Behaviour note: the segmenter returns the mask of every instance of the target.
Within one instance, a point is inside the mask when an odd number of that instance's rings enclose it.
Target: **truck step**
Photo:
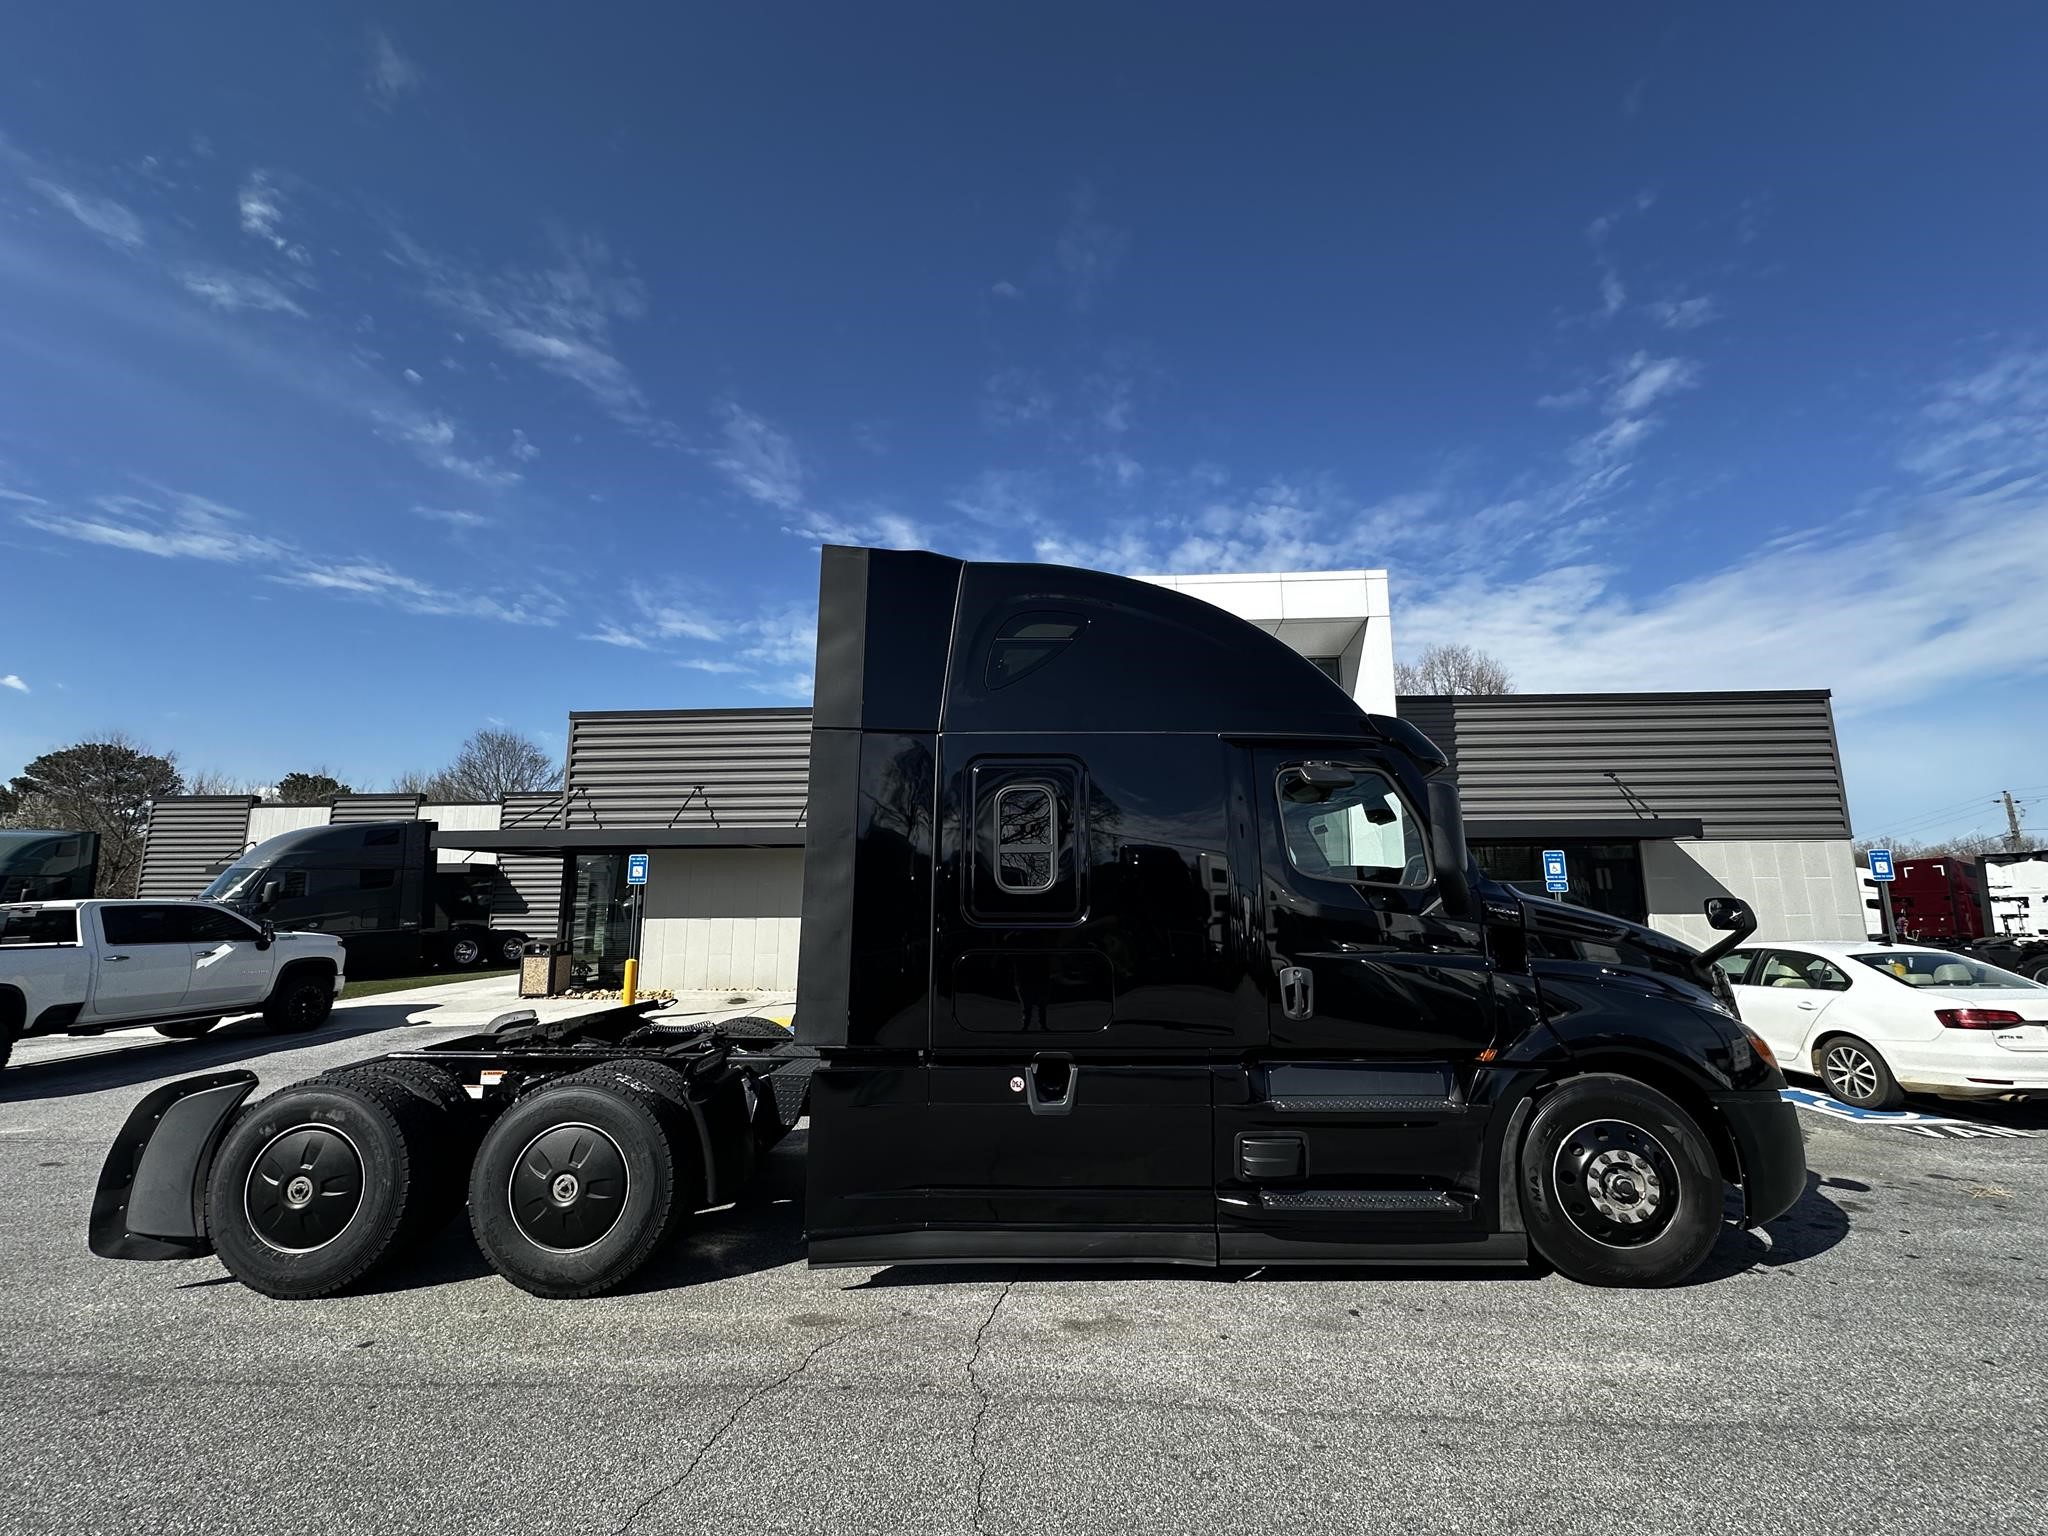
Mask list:
[[[1462,1197],[1444,1192],[1417,1191],[1274,1191],[1261,1191],[1260,1202],[1264,1209],[1274,1211],[1320,1211],[1457,1216],[1468,1213],[1469,1201]]]
[[[1354,1112],[1423,1114],[1433,1116],[1464,1113],[1465,1105],[1460,1101],[1436,1095],[1320,1095],[1271,1099],[1268,1107],[1280,1112]]]

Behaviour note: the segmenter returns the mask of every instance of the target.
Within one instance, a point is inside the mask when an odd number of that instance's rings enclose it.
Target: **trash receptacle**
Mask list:
[[[570,965],[570,945],[565,941],[529,941],[523,949],[520,973],[519,997],[534,998],[557,995],[567,989]]]

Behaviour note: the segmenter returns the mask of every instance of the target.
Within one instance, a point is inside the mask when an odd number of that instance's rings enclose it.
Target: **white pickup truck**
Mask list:
[[[197,901],[69,900],[0,905],[0,1067],[5,1065],[16,1037],[50,1033],[95,1034],[110,1028],[149,1024],[173,1038],[195,1038],[229,1015],[260,1011],[272,1029],[294,1031],[315,1028],[326,1019],[344,983],[345,963],[341,940],[318,932],[276,932],[215,903]]]

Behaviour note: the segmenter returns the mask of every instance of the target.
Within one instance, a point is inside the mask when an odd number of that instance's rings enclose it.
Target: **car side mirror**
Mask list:
[[[1456,783],[1448,778],[1431,779],[1427,786],[1431,856],[1443,913],[1452,919],[1469,920],[1480,915],[1468,873],[1470,858],[1465,836],[1460,796]]]
[[[273,944],[275,940],[275,932],[274,925],[266,920],[260,924],[260,930],[255,947],[260,951],[268,950]]]

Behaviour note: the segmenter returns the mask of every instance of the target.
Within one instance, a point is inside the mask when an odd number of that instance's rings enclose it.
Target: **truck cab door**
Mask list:
[[[187,908],[183,916],[193,969],[184,1005],[195,1010],[218,1007],[224,1012],[251,1011],[260,1006],[270,991],[276,950],[258,947],[262,934],[251,922],[223,909],[196,903]]]
[[[1250,787],[1258,821],[1257,921],[1262,928],[1270,1039],[1218,1107],[1219,1239],[1224,1259],[1332,1258],[1486,1236],[1479,1225],[1486,1185],[1483,1150],[1488,1119],[1483,1059],[1496,1037],[1493,979],[1482,925],[1444,914],[1431,861],[1420,776],[1356,743],[1322,749],[1251,748]]]
[[[182,904],[122,902],[97,907],[100,944],[95,960],[91,1002],[86,1015],[96,1021],[149,1018],[178,1012],[184,1004],[192,970],[191,946],[186,937]]]

